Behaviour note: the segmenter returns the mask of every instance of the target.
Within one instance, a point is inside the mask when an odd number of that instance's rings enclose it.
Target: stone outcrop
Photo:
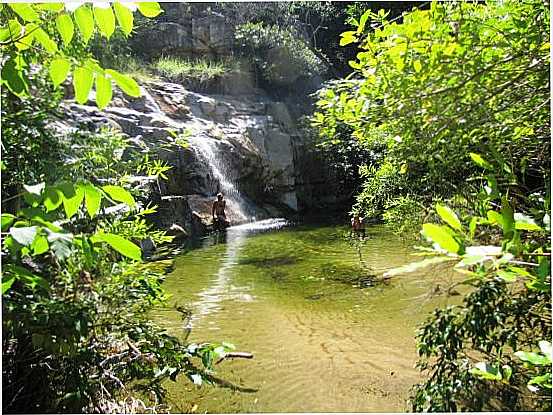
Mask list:
[[[97,130],[103,126],[119,130],[130,138],[131,145],[126,151],[130,157],[131,151],[148,152],[167,163],[172,168],[166,173],[168,180],[148,180],[152,201],[159,206],[158,223],[164,230],[174,225],[181,227],[189,234],[204,233],[210,224],[211,204],[217,192],[223,190],[222,179],[236,190],[235,198],[230,197],[228,205],[229,217],[235,224],[254,216],[258,219],[299,210],[295,191],[296,177],[293,142],[298,139],[296,125],[285,104],[274,101],[264,95],[208,95],[188,91],[182,85],[164,82],[153,82],[142,85],[143,96],[134,100],[117,91],[110,106],[101,111],[91,102],[81,106],[69,99],[63,103],[66,114],[63,120],[58,121],[53,125],[64,133],[75,127]],[[245,205],[248,218],[242,215]]]

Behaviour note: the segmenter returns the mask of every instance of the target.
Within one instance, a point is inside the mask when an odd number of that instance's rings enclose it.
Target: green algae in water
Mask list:
[[[173,413],[190,411],[218,413],[239,412],[374,412],[405,411],[410,386],[421,379],[413,366],[416,360],[415,329],[434,307],[450,300],[444,296],[428,300],[426,296],[435,282],[453,278],[447,269],[434,269],[428,276],[424,272],[394,278],[389,285],[361,289],[352,286],[352,278],[365,269],[359,262],[357,250],[343,236],[349,230],[344,227],[303,227],[251,235],[238,233],[227,235],[227,242],[190,251],[176,259],[174,271],[167,277],[165,288],[172,296],[172,301],[192,310],[190,342],[229,341],[241,350],[253,353],[254,359],[223,362],[217,368],[216,376],[252,392],[246,393],[234,388],[219,386],[196,387],[184,378],[168,385]],[[365,266],[377,273],[414,261],[412,248],[381,227],[371,227],[361,250]],[[155,318],[175,335],[186,335],[179,313],[159,309]]]

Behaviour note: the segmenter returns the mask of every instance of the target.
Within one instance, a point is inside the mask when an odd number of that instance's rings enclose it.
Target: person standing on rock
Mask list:
[[[212,212],[213,222],[216,230],[222,230],[229,226],[230,222],[227,220],[225,211],[226,205],[226,199],[225,201],[222,193],[218,193],[217,198],[214,202],[212,206]]]

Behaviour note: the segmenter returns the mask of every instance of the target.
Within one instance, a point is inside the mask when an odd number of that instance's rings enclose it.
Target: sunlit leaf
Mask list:
[[[107,185],[102,187],[102,188],[113,200],[124,203],[131,207],[135,207],[136,203],[132,195],[127,190],[122,187],[118,186]]]
[[[9,6],[24,20],[29,22],[33,22],[39,20],[39,16],[33,8],[29,3],[8,3]]]
[[[111,80],[106,78],[103,74],[96,74],[96,102],[99,108],[102,109],[106,107],[110,102],[112,98],[112,89]]]
[[[74,13],[75,20],[83,38],[85,45],[89,41],[94,31],[94,21],[93,14],[89,6],[83,5],[76,9]]]
[[[123,32],[127,36],[131,34],[133,27],[133,13],[129,9],[117,1],[113,6],[117,20]]]
[[[109,39],[115,30],[115,17],[111,8],[108,2],[108,7],[104,8],[95,6],[93,8],[94,19],[102,35]]]
[[[436,210],[441,219],[454,229],[461,231],[462,227],[461,223],[455,212],[450,208],[446,206],[440,204],[436,204]]]
[[[10,225],[14,222],[16,217],[12,214],[6,213],[2,213],[1,216],[1,231],[3,232],[7,230]]]
[[[139,85],[131,77],[122,74],[114,70],[108,69],[105,72],[110,75],[119,87],[128,95],[132,97],[139,97],[141,94]]]
[[[11,227],[9,230],[10,235],[12,236],[15,241],[22,245],[26,246],[31,244],[34,240],[36,236],[38,230],[37,226],[28,226],[26,227]]]
[[[52,80],[55,86],[57,86],[64,82],[70,70],[71,65],[69,60],[64,58],[58,58],[52,60],[49,66],[49,73]]]
[[[426,237],[439,245],[443,249],[451,253],[458,253],[460,249],[460,245],[448,232],[443,226],[432,224],[424,224],[422,234]]]
[[[84,190],[85,196],[85,205],[88,213],[91,218],[95,216],[98,212],[101,206],[102,194],[96,187],[90,184],[87,184],[82,186]]]
[[[74,32],[74,26],[72,18],[68,14],[64,13],[57,16],[56,21],[56,26],[62,38],[62,41],[68,46],[73,38]]]
[[[137,3],[138,9],[143,16],[152,18],[157,16],[161,13],[163,12],[163,11],[157,2],[139,2]]]
[[[83,104],[88,100],[88,97],[94,81],[94,76],[93,72],[89,69],[84,67],[79,67],[75,69],[73,76],[73,84],[75,92],[75,98],[78,103]]]
[[[93,243],[100,242],[105,242],[109,245],[115,250],[121,254],[129,258],[140,261],[142,256],[141,249],[137,245],[126,239],[118,235],[109,233],[96,233],[91,239]]]

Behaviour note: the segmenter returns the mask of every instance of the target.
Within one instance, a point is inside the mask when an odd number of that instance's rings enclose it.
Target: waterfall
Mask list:
[[[237,215],[241,221],[249,222],[252,218],[252,209],[236,187],[228,178],[229,169],[217,147],[214,139],[204,136],[194,136],[189,139],[192,148],[201,159],[208,165],[211,172],[218,183],[218,191],[222,192],[227,201],[227,205],[230,211]]]

